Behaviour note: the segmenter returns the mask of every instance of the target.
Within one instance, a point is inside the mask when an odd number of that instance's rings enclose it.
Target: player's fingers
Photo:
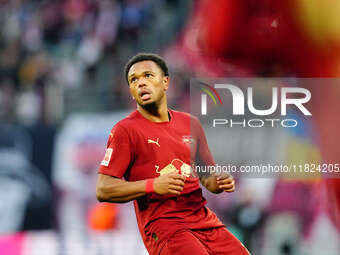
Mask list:
[[[217,174],[213,175],[219,179],[223,179],[228,178],[233,176],[229,173],[224,172],[222,173],[215,173]]]
[[[233,176],[231,174],[227,173],[224,173],[220,174],[217,178],[218,182],[219,180],[228,179],[233,179]]]
[[[178,180],[182,180],[184,182],[185,181],[185,177],[183,175],[176,173],[172,174],[171,173],[171,177],[174,179]]]
[[[233,188],[235,186],[232,184],[225,184],[223,185],[219,185],[219,188],[225,190]]]
[[[174,187],[178,187],[182,189],[185,188],[183,187],[185,186],[180,183],[169,183],[169,186]]]
[[[179,179],[172,179],[170,182],[170,184],[175,185],[184,186],[184,181]]]
[[[182,175],[177,172],[174,172],[170,174],[170,176],[176,179],[184,179],[183,175]]]
[[[173,185],[169,185],[169,189],[178,191],[182,191],[183,190],[183,186]]]
[[[169,189],[169,192],[167,193],[175,195],[180,195],[181,194],[180,191],[175,190],[173,189]]]
[[[235,183],[234,179],[232,179],[228,178],[228,179],[217,180],[217,182],[219,185],[224,184],[234,184]]]
[[[233,188],[224,190],[224,192],[234,192],[235,190],[235,185]]]
[[[219,186],[224,185],[235,185],[235,180],[231,179],[232,180],[228,179],[223,180],[217,181],[217,185]]]
[[[181,177],[181,175],[179,173],[173,172],[169,174],[169,177],[176,179]]]
[[[230,183],[228,182],[221,182],[223,181],[217,182],[217,183],[220,189],[227,190],[225,189],[230,189],[234,187],[235,187],[235,182],[233,179]]]

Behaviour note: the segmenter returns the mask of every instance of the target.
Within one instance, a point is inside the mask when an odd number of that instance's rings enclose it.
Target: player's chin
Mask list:
[[[145,108],[154,106],[155,105],[155,101],[154,100],[150,98],[149,100],[140,100],[138,103],[139,105]]]

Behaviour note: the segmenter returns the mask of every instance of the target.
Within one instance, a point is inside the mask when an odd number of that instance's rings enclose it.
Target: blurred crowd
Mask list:
[[[58,124],[68,113],[76,111],[107,111],[129,107],[126,85],[122,72],[124,64],[129,57],[140,51],[159,51],[174,40],[185,23],[189,8],[189,1],[167,0],[156,1],[144,0],[129,0],[125,1],[105,0],[60,0],[56,1],[42,0],[10,0],[0,2],[0,120],[6,122],[17,122],[29,125],[39,122],[51,124]]]

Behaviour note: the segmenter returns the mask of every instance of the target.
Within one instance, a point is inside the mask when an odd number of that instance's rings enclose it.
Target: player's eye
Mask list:
[[[134,77],[130,79],[130,83],[134,83],[137,79],[138,78]]]
[[[145,76],[147,78],[152,77],[152,74],[150,73],[146,73]]]

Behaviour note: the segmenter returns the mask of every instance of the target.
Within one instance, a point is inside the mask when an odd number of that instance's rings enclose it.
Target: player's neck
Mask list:
[[[168,122],[170,121],[169,117],[167,103],[159,105],[153,104],[143,107],[139,105],[138,104],[137,109],[141,114],[142,116],[151,121],[156,122]]]

